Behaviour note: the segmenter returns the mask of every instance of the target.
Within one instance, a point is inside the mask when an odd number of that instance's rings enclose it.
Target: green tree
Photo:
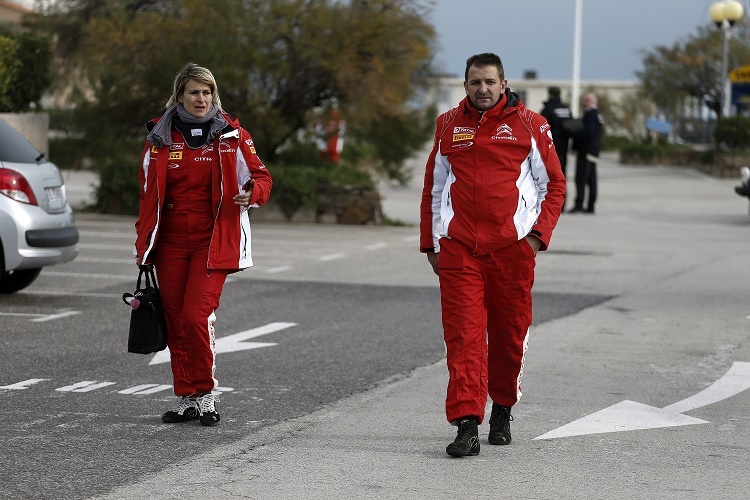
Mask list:
[[[106,3],[93,0],[61,0],[47,6],[33,24],[56,35],[59,78],[80,104],[80,127],[86,135],[143,136],[143,122],[160,113],[170,92],[173,75],[189,60],[210,68],[217,78],[224,107],[239,118],[253,134],[261,157],[271,164],[284,144],[310,126],[317,110],[335,97],[352,138],[372,146],[387,117],[402,121],[417,120],[418,129],[422,124],[422,116],[404,105],[427,80],[434,29],[424,20],[431,3],[412,0],[354,0],[347,2],[328,0],[281,0],[259,1],[215,0],[208,9],[203,0],[114,0]],[[392,157],[379,163],[385,173],[393,171]],[[383,144],[372,147],[378,152],[388,149]],[[415,137],[417,143],[429,137]]]
[[[39,107],[42,96],[51,84],[51,46],[48,39],[18,29],[13,27],[0,25],[0,37],[5,40],[0,60],[0,112],[24,112],[29,110],[33,107]]]
[[[16,72],[20,64],[17,54],[19,44],[11,38],[0,35],[0,109],[5,108],[6,96],[14,80]]]
[[[722,32],[711,24],[697,28],[697,33],[688,35],[671,46],[658,46],[644,53],[643,64],[644,68],[638,75],[646,92],[666,115],[669,120],[681,116],[686,97],[691,96],[710,107],[721,118],[722,70]],[[750,30],[745,22],[736,23],[729,45],[728,70],[750,63]]]

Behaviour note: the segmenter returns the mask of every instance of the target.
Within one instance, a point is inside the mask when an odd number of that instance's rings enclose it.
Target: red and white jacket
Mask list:
[[[261,206],[269,200],[272,183],[270,174],[256,153],[250,134],[240,126],[238,120],[223,113],[228,125],[214,140],[214,161],[220,165],[212,179],[212,207],[215,220],[209,250],[207,268],[237,271],[252,266],[250,220],[245,213],[247,209],[234,204],[233,197],[243,191],[251,177],[255,181],[250,202],[251,207]],[[170,150],[169,146],[158,148],[146,142],[139,171],[140,189],[139,217],[135,225],[137,235],[135,244],[136,260],[138,265],[151,263],[150,256],[158,239],[166,191],[166,178]],[[150,123],[156,123],[158,118]]]
[[[483,255],[507,246],[531,234],[543,241],[540,250],[546,250],[564,204],[565,181],[552,139],[549,125],[542,116],[526,108],[515,93],[507,91],[496,106],[480,114],[467,97],[458,106],[438,117],[434,145],[427,164],[421,204],[420,245],[422,252],[439,252],[439,238],[446,237],[454,239],[473,249],[475,255]]]

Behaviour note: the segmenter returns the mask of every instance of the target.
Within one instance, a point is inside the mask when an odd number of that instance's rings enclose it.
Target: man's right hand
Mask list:
[[[435,274],[438,275],[438,265],[439,253],[427,253],[427,258],[432,267]]]

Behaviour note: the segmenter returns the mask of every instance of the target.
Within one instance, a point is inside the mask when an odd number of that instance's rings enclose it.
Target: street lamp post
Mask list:
[[[744,11],[742,4],[736,0],[716,1],[710,8],[709,14],[716,26],[722,30],[723,38],[722,61],[722,68],[721,73],[722,81],[721,106],[722,116],[729,116],[731,113],[730,92],[728,92],[728,40],[731,38],[732,28],[735,22],[742,18]]]

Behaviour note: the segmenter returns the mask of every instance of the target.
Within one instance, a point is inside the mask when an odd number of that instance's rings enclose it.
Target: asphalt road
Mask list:
[[[426,261],[415,253],[415,228],[255,224],[254,237],[256,268],[232,276],[225,287],[216,325],[219,346],[223,338],[275,323],[289,324],[278,331],[235,342],[239,346],[255,342],[256,348],[219,353],[217,358],[222,424],[213,429],[194,429],[195,425],[163,425],[159,415],[173,404],[169,363],[155,355],[127,354],[126,344],[129,309],[120,299],[123,292],[133,291],[137,271],[131,256],[134,218],[79,214],[77,224],[81,233],[81,256],[72,263],[45,269],[39,279],[24,292],[0,297],[1,347],[4,357],[0,378],[0,390],[6,410],[0,414],[2,437],[0,460],[0,498],[87,498],[166,467],[211,447],[231,443],[265,426],[299,417],[345,397],[362,392],[391,377],[440,360],[445,355],[440,330],[439,293]],[[570,314],[608,297],[595,294],[560,294],[539,292],[537,323]]]
[[[218,354],[222,425],[162,425],[158,416],[172,404],[169,367],[156,358],[125,353],[128,309],[119,298],[133,287],[136,270],[130,254],[133,219],[80,214],[81,256],[74,262],[48,269],[23,293],[0,297],[0,399],[0,498],[169,498],[198,495],[209,498],[437,498],[510,496],[529,499],[590,498],[747,498],[750,469],[750,390],[750,308],[748,301],[750,230],[747,202],[732,193],[733,180],[716,180],[682,168],[622,167],[609,162],[600,169],[600,201],[597,215],[563,215],[549,252],[538,257],[535,290],[535,320],[524,376],[524,397],[514,409],[514,439],[511,447],[488,447],[484,427],[480,456],[452,461],[443,451],[455,432],[445,421],[442,409],[446,374],[440,328],[437,281],[418,249],[414,227],[361,227],[258,223],[253,227],[255,268],[236,275],[226,284],[216,328],[220,346],[256,343],[254,348]],[[413,222],[418,189],[384,187],[390,217]],[[273,333],[252,337],[253,329],[280,322],[289,324]]]

